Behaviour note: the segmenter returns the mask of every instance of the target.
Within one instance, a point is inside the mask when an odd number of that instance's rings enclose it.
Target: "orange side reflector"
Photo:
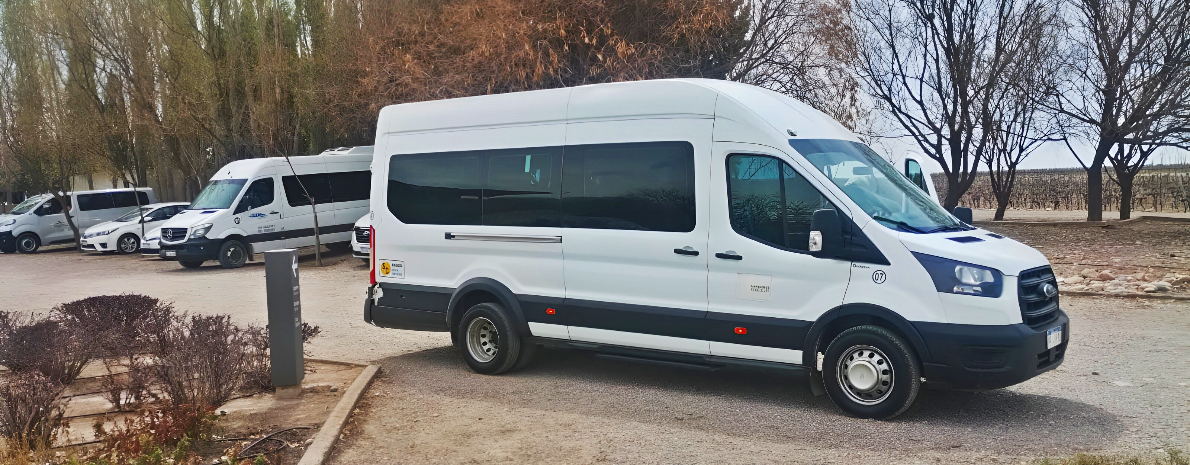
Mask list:
[[[747,328],[743,327],[736,327],[733,331],[737,334],[743,335],[747,334]]]
[[[546,311],[546,313],[550,315],[554,315],[556,312],[557,311],[553,308],[547,308]]]

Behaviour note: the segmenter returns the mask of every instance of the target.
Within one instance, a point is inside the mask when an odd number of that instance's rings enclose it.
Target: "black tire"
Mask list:
[[[522,338],[522,350],[515,365],[513,366],[512,371],[517,371],[526,368],[533,360],[541,345],[525,342]]]
[[[247,247],[241,242],[235,239],[231,239],[223,242],[220,247],[219,252],[219,262],[222,267],[226,269],[232,269],[241,267],[246,263],[249,253]]]
[[[513,319],[501,304],[494,303],[480,303],[467,310],[456,329],[456,338],[463,351],[464,359],[473,371],[482,374],[495,375],[509,371],[515,366],[525,352],[521,337],[513,324]]]
[[[40,239],[33,233],[24,233],[17,237],[15,245],[16,252],[24,254],[29,254],[36,253],[41,246]]]
[[[891,331],[879,326],[866,325],[846,329],[828,345],[824,356],[822,376],[825,390],[834,403],[851,416],[883,420],[895,417],[906,411],[913,403],[921,387],[921,369],[915,352],[903,339]]]
[[[204,262],[202,261],[178,261],[182,266],[186,268],[195,269],[201,267]]]
[[[140,238],[134,234],[125,234],[119,238],[116,244],[116,251],[121,254],[130,254],[138,252],[140,249]]]
[[[351,242],[335,242],[333,243],[326,243],[322,244],[330,251],[335,252],[345,252],[351,250]]]

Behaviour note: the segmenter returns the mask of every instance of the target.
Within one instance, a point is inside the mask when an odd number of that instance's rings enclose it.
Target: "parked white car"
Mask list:
[[[9,215],[0,215],[0,252],[35,253],[41,246],[74,241],[74,235],[67,221],[63,205],[49,193],[31,197],[15,207]],[[64,195],[68,203],[66,207],[74,223],[81,232],[97,224],[117,218],[140,205],[148,205],[156,202],[151,188],[137,188],[135,195],[132,188],[71,192]]]
[[[354,226],[354,231],[351,241],[351,245],[353,253],[353,257],[361,259],[365,263],[370,263],[370,228],[371,224],[369,216],[365,215],[358,220]]]
[[[153,204],[142,206],[139,211],[135,208],[114,220],[98,224],[87,229],[82,236],[82,249],[87,251],[108,252],[118,252],[124,254],[134,253],[139,250],[143,232],[158,228],[163,223],[185,209],[188,204],[183,202]]]
[[[160,249],[160,234],[161,228],[159,227],[147,232],[141,242],[140,247],[142,255],[147,256],[158,257]]]

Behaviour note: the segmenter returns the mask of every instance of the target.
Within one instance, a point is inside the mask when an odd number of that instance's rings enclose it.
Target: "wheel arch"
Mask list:
[[[917,354],[922,363],[932,362],[932,357],[922,336],[910,322],[900,315],[886,308],[874,304],[857,303],[841,305],[823,314],[812,326],[807,334],[802,355],[804,365],[817,368],[817,354],[836,336],[849,328],[867,324],[877,325],[893,331],[907,341]]]
[[[230,240],[238,240],[246,249],[250,260],[254,252],[254,248],[252,243],[247,240],[247,236],[238,230],[236,230],[219,239],[221,248],[222,244]]]
[[[447,321],[449,329],[453,335],[466,310],[477,304],[487,302],[499,303],[512,312],[517,329],[523,334],[529,334],[528,326],[516,295],[506,286],[492,278],[484,278],[480,277],[467,280],[455,290],[450,299],[447,308]]]

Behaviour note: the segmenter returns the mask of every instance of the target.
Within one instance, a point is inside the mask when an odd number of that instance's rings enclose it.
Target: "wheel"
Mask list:
[[[16,251],[25,254],[31,254],[37,252],[41,245],[38,237],[32,233],[23,233],[16,240]]]
[[[503,306],[495,303],[480,303],[470,308],[464,315],[457,330],[457,339],[462,344],[465,361],[476,373],[492,375],[500,374],[511,370],[526,353],[521,338],[513,326],[513,320]]]
[[[139,251],[140,247],[140,238],[133,234],[127,234],[120,237],[116,245],[117,251],[122,254],[130,254]]]
[[[221,246],[219,252],[219,260],[220,264],[223,268],[230,269],[239,268],[247,261],[248,253],[247,248],[238,240],[232,239],[224,242]]]
[[[867,325],[850,328],[839,335],[828,345],[823,362],[823,378],[825,390],[835,404],[850,415],[861,418],[890,419],[906,411],[913,403],[921,387],[921,369],[915,353],[903,339],[885,328]]]
[[[522,346],[521,353],[516,363],[511,370],[516,371],[523,369],[531,363],[541,345],[522,342]]]
[[[201,267],[201,265],[205,262],[201,261],[178,261],[184,267],[193,269]]]

